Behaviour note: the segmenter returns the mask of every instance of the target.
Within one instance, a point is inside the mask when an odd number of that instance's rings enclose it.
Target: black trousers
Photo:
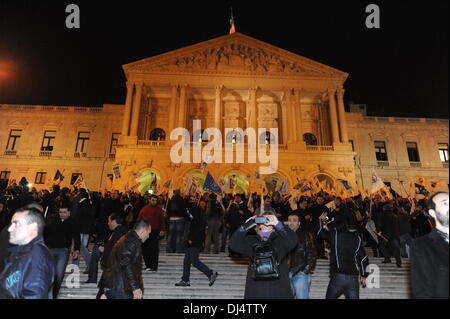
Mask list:
[[[391,257],[394,256],[397,264],[401,265],[402,262],[401,259],[400,242],[398,238],[388,238],[388,241],[382,240],[380,242],[380,248],[382,252],[385,259],[386,260],[390,260]]]
[[[142,246],[142,250],[144,261],[146,268],[150,268],[153,270],[157,270],[158,266],[159,256],[159,235],[160,231],[155,229],[150,234],[149,238],[144,242]]]
[[[320,235],[316,235],[315,233],[315,240],[316,244],[317,256],[320,258],[325,257],[325,251],[324,240]]]
[[[183,273],[182,280],[186,282],[188,282],[190,277],[190,269],[191,265],[193,266],[203,273],[208,277],[213,274],[213,271],[207,266],[199,260],[200,249],[202,249],[199,247],[188,247],[190,248],[186,248],[183,266]]]
[[[359,275],[351,275],[336,273],[332,277],[329,283],[326,294],[326,299],[338,299],[343,293],[346,299],[359,299]]]

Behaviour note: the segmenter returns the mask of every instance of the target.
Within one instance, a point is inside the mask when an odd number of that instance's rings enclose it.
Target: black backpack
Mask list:
[[[255,254],[250,265],[250,270],[252,280],[274,280],[279,279],[280,275],[280,265],[276,257],[272,247],[269,242],[259,242],[253,246],[253,250]]]

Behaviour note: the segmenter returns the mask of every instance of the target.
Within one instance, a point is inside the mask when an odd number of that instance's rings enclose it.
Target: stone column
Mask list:
[[[296,106],[294,109],[294,117],[293,122],[294,120],[294,125],[295,141],[298,142],[298,141],[303,142],[303,137],[302,131],[303,133],[302,124],[302,109],[301,105],[302,89],[298,89],[294,92],[296,92],[295,97]]]
[[[131,125],[130,132],[130,136],[137,136],[138,130],[139,116],[141,104],[143,83],[136,83],[136,93],[134,97],[133,108],[132,112]]]
[[[132,82],[128,82],[126,83],[127,89],[127,93],[125,105],[125,109],[124,111],[122,128],[121,135],[124,136],[128,136],[129,134],[130,125],[131,111],[131,106],[133,94],[133,86],[134,86]]]
[[[330,89],[328,90],[329,102],[330,122],[331,126],[332,140],[332,144],[339,143],[339,133],[337,115],[336,109],[335,90]]]
[[[348,143],[348,135],[347,130],[346,117],[344,103],[343,97],[344,93],[344,89],[338,89],[337,93],[338,95],[338,110],[339,122],[341,137],[341,141],[344,143]]]
[[[176,103],[178,90],[178,86],[173,84],[171,92],[171,102],[169,112],[169,119],[168,128],[169,132],[166,132],[166,139],[168,137],[173,129],[176,128],[177,123],[176,122],[176,107],[177,107]]]
[[[222,130],[222,102],[221,98],[223,86],[219,85],[215,87],[215,110],[214,115],[215,127],[218,129],[223,133]]]
[[[179,109],[178,120],[178,127],[185,128],[187,128],[186,124],[187,110],[187,104],[188,88],[186,84],[185,84],[181,86],[180,97]]]
[[[250,88],[249,91],[249,116],[250,114],[249,123],[249,127],[250,127],[254,128],[257,132],[258,127],[257,118],[257,114],[256,95],[257,89],[256,87],[254,88]]]
[[[284,90],[283,93],[283,97],[281,103],[281,108],[282,128],[282,143],[285,144],[288,142],[289,130],[288,132],[289,120],[288,109],[289,101],[288,103],[289,99],[290,90]]]
[[[288,113],[287,111],[288,117],[288,141],[290,142],[294,142],[296,141],[296,137],[295,116],[295,105],[294,107],[295,99],[295,90],[291,89],[289,89],[287,99],[288,106],[287,104]]]

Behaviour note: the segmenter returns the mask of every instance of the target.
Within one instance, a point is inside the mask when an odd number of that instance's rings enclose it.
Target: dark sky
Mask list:
[[[448,26],[449,0],[417,1],[247,1],[158,1],[90,1],[0,0],[0,103],[18,104],[99,106],[105,103],[125,103],[125,79],[121,65],[224,35],[229,32],[230,4],[233,8],[237,31],[295,53],[344,71],[350,74],[346,84],[345,101],[368,104],[369,115],[448,118],[449,92],[449,47]],[[70,30],[65,27],[65,7],[71,3],[79,4],[81,11],[81,30]],[[367,29],[365,7],[371,3],[379,4],[381,11],[381,29]]]

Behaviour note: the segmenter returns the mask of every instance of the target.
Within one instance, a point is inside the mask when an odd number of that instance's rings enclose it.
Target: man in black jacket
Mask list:
[[[0,275],[0,284],[3,292],[9,294],[8,298],[15,299],[52,299],[52,287],[55,275],[55,266],[53,258],[43,239],[44,224],[45,224],[42,214],[37,209],[29,208],[24,208],[18,210],[12,217],[11,225],[8,229],[10,235],[9,242],[16,246],[10,249],[10,255],[6,260],[4,268]]]
[[[55,261],[55,278],[53,290],[53,296],[55,300],[58,295],[64,275],[68,260],[71,247],[73,241],[73,255],[78,258],[80,251],[80,234],[78,226],[71,217],[68,205],[63,205],[59,210],[59,216],[47,219],[47,222],[44,233],[45,242],[47,246],[52,254]]]
[[[378,234],[380,237],[380,248],[385,259],[382,263],[389,263],[392,262],[390,258],[392,254],[396,260],[397,267],[401,269],[401,265],[400,240],[400,227],[399,220],[398,216],[394,212],[394,208],[392,203],[388,203],[383,206],[383,211],[379,219],[378,230]]]
[[[317,235],[320,227],[320,222],[319,217],[325,212],[329,213],[329,209],[326,206],[324,202],[324,197],[320,195],[316,197],[316,202],[310,209],[312,220],[311,219],[312,228],[315,234],[316,243],[316,247],[318,255],[318,258],[322,259],[326,259],[325,255],[324,242],[323,238],[321,236]]]
[[[186,203],[184,199],[180,196],[180,190],[174,190],[174,196],[169,200],[167,210],[167,214],[169,221],[168,233],[167,242],[167,253],[175,253],[183,251],[183,237],[185,224],[186,214]]]
[[[358,277],[360,276],[361,285],[365,288],[368,275],[366,268],[369,264],[368,258],[365,251],[362,238],[358,235],[356,221],[350,218],[351,215],[347,215],[345,220],[339,219],[335,222],[330,222],[329,226],[320,224],[319,235],[323,236],[330,244],[330,280],[326,294],[326,299],[337,299],[343,294],[348,299],[359,299],[359,282]],[[319,219],[324,221],[328,214],[324,213]]]
[[[126,234],[128,230],[128,228],[125,223],[121,214],[119,213],[112,213],[108,218],[108,227],[112,233],[104,244],[103,246],[99,246],[99,256],[94,256],[91,258],[100,258],[100,264],[103,271],[107,268],[107,262],[109,258],[111,252],[114,246],[120,238]],[[97,296],[97,300],[104,292],[104,278],[103,273],[99,282],[98,287],[100,288]],[[94,272],[91,268],[90,271],[89,282],[96,283],[98,270],[97,272],[98,265]],[[92,261],[90,266],[92,267]]]
[[[229,232],[230,238],[237,229],[244,224],[247,219],[251,217],[251,214],[248,209],[246,203],[243,202],[241,195],[237,194],[235,197],[235,201],[231,204],[225,217],[225,222],[229,228]],[[233,251],[228,246],[229,253],[229,257],[241,257],[240,255]]]
[[[311,274],[313,274],[316,266],[317,252],[314,243],[314,239],[312,233],[301,228],[300,227],[301,224],[299,216],[295,214],[290,214],[288,217],[288,227],[298,235],[298,243],[294,251],[290,253],[290,269],[289,276],[291,280],[291,285],[294,296],[297,299],[309,299],[309,293],[311,282]]]
[[[186,248],[183,266],[183,275],[181,281],[174,285],[183,287],[190,286],[190,270],[191,264],[196,268],[207,276],[209,280],[209,286],[213,285],[219,273],[213,271],[199,260],[199,255],[204,243],[205,238],[206,216],[203,215],[199,207],[195,203],[196,199],[192,196],[187,207],[189,212],[192,216],[192,218],[186,244]]]
[[[88,248],[89,239],[94,229],[95,223],[95,215],[94,208],[89,199],[89,195],[85,189],[80,189],[80,195],[81,199],[80,199],[75,212],[71,211],[73,214],[73,218],[78,224],[80,232],[80,248],[81,254],[86,263],[86,268],[85,273],[88,274],[89,265],[90,263],[90,254]],[[79,257],[75,263],[79,265]]]
[[[104,296],[109,299],[142,299],[143,295],[142,264],[142,251],[141,247],[143,242],[147,240],[151,231],[151,225],[143,219],[135,224],[134,229],[128,232],[125,236],[121,237],[115,245],[108,259],[107,266],[104,272],[104,279],[105,292]]]
[[[428,201],[427,206],[429,213],[436,221],[436,228],[428,234],[416,239],[412,242],[410,250],[411,256],[411,282],[413,294],[413,298],[424,299],[449,299],[449,197],[448,193],[441,192],[437,192],[430,197]]]
[[[214,244],[213,254],[219,254],[219,248],[220,228],[223,221],[224,214],[224,210],[221,204],[217,199],[217,194],[209,194],[209,200],[207,204],[206,215],[207,221],[207,225],[205,245],[205,253],[209,255],[212,242]]]

